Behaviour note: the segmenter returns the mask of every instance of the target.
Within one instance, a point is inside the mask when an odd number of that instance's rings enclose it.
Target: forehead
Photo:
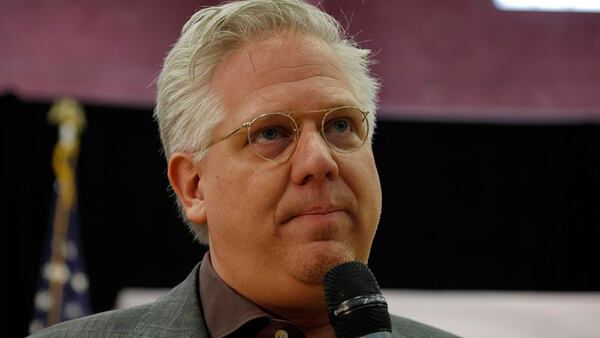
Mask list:
[[[251,40],[227,56],[218,66],[212,81],[213,89],[220,98],[230,120],[238,121],[242,118],[252,117],[262,113],[281,111],[315,110],[340,105],[357,104],[348,79],[342,68],[338,57],[329,45],[317,37],[300,33],[284,32],[257,39]]]

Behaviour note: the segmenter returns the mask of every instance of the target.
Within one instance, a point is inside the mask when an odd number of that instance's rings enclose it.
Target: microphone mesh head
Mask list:
[[[325,295],[329,317],[338,338],[357,337],[363,336],[373,332],[386,331],[391,331],[391,324],[389,315],[387,305],[381,304],[374,306],[362,308],[352,311],[344,315],[336,316],[334,312],[342,302],[356,297],[377,294],[381,294],[379,286],[374,276],[370,270],[365,264],[358,262],[347,262],[333,268],[325,275],[324,282]]]

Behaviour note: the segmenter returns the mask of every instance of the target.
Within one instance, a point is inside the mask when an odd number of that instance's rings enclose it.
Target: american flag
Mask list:
[[[59,100],[51,107],[48,117],[50,122],[59,126],[59,140],[54,149],[52,160],[52,165],[56,179],[52,207],[52,211],[43,248],[39,280],[34,300],[34,315],[31,321],[29,331],[33,333],[53,324],[83,316],[91,313],[88,288],[89,284],[85,269],[79,234],[79,222],[77,208],[76,165],[79,152],[79,135],[85,125],[85,116],[82,108],[76,101],[67,98]]]
[[[53,324],[91,314],[89,291],[89,285],[80,243],[79,223],[76,205],[70,210],[66,237],[62,244],[58,244],[59,248],[54,250],[60,250],[64,259],[52,261],[52,241],[55,237],[53,233],[53,219],[55,219],[56,207],[49,223],[42,254],[40,273],[34,301],[34,315],[29,327],[31,334]],[[52,203],[56,206],[56,197]]]

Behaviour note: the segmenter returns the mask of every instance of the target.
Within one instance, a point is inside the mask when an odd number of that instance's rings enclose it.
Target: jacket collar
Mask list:
[[[199,303],[198,290],[198,271],[201,263],[198,263],[184,281],[154,302],[138,323],[134,331],[137,334],[144,336],[162,337],[173,336],[181,336],[208,337],[206,326],[201,307]]]

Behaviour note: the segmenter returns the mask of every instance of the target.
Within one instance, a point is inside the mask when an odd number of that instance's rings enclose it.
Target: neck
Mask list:
[[[242,272],[248,267],[242,266],[231,269],[225,269],[215,255],[211,251],[211,261],[215,271],[225,283],[252,302],[275,317],[293,322],[305,332],[306,336],[319,338],[336,337],[329,321],[324,295],[323,284],[299,279],[286,273],[271,274],[266,278],[258,278],[263,275],[252,270],[252,274]],[[252,275],[254,277],[240,277]],[[236,272],[231,274],[232,269]]]

